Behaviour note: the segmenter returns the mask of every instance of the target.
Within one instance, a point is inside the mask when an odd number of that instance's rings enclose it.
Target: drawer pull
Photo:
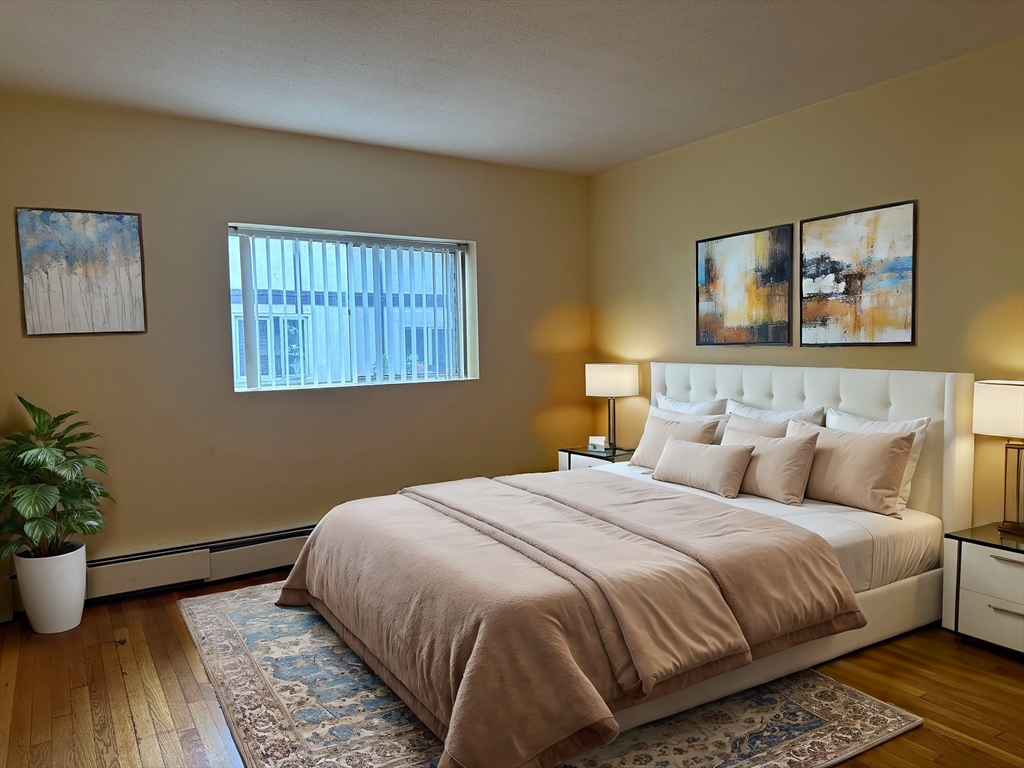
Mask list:
[[[993,554],[989,557],[998,561],[1012,564],[1024,566],[1024,561],[1009,558]]]
[[[1013,610],[990,604],[989,603],[988,607],[996,611],[1013,615],[1021,617],[1024,617],[1024,612],[1021,612]]]

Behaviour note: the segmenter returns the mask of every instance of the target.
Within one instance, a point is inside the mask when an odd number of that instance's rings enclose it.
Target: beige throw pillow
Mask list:
[[[717,427],[714,438],[712,442],[716,444],[720,443],[726,424],[730,418],[728,415],[706,415],[682,413],[653,406],[649,410],[649,416],[654,416],[666,421],[677,422],[712,422],[716,423]]]
[[[710,444],[718,425],[716,421],[701,422],[697,421],[669,421],[651,415],[647,421],[644,431],[638,446],[634,453],[630,464],[652,469],[657,465],[667,441],[672,438],[699,443]]]
[[[919,462],[927,429],[932,419],[928,417],[913,420],[897,421],[882,421],[866,419],[830,408],[826,411],[825,424],[827,428],[853,432],[914,433],[914,440],[904,474],[896,508],[901,512],[906,509],[916,468]]]
[[[788,436],[817,434],[818,438],[805,497],[839,504],[900,518],[897,501],[905,469],[913,443],[914,434],[856,433],[829,429],[791,420],[788,430]]]
[[[737,429],[749,433],[774,438],[785,437],[789,421],[769,421],[747,417],[737,414],[731,414],[727,428]]]
[[[740,487],[741,493],[767,498],[789,505],[802,505],[814,457],[814,449],[818,438],[817,434],[788,437],[769,437],[736,429],[731,421],[725,430],[722,445],[748,445],[754,448]]]
[[[728,445],[709,445],[669,438],[653,474],[654,479],[688,486],[711,492],[730,499],[738,495],[743,477],[753,450],[753,446]]]

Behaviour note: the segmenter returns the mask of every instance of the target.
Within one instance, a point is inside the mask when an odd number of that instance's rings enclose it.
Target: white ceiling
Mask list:
[[[1019,0],[847,0],[843,2],[706,0],[0,0],[0,86],[15,90],[45,93],[184,115],[518,165],[593,173],[776,115],[1023,35],[1024,3]]]

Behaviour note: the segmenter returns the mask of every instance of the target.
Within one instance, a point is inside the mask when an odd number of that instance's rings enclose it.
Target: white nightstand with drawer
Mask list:
[[[1024,653],[1024,540],[999,532],[997,524],[992,524],[945,534],[943,626],[961,635],[986,641]]]

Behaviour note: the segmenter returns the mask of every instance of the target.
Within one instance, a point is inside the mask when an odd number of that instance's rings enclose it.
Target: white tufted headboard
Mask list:
[[[972,525],[973,460],[974,442],[972,431],[973,374],[958,373],[822,368],[697,364],[655,362],[651,364],[652,404],[658,392],[682,401],[696,402],[727,397],[758,408],[781,410],[826,406],[875,420],[900,420],[931,417],[914,480],[908,506],[941,517],[946,531],[965,529]]]

